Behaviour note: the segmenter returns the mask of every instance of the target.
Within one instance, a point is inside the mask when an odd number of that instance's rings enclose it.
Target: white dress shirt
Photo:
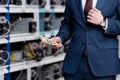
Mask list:
[[[96,7],[97,1],[98,0],[93,0],[93,2],[92,6],[95,7]],[[86,1],[87,0],[82,0],[82,4],[83,10],[86,2]]]

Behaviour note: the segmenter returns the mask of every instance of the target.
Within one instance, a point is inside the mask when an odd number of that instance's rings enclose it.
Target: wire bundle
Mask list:
[[[32,47],[32,45],[33,44],[29,43],[23,47],[24,52],[26,55],[28,57],[32,59],[33,59],[37,56],[36,55]]]
[[[0,54],[2,54],[4,56],[0,56],[0,60],[4,62],[0,65],[4,65],[9,61],[10,55],[8,51],[1,51]],[[7,55],[7,57],[6,59],[4,55],[6,55]]]
[[[10,33],[11,26],[10,22],[6,19],[5,18],[6,22],[2,27],[3,27],[3,33],[4,34],[0,35],[0,37],[4,37]]]

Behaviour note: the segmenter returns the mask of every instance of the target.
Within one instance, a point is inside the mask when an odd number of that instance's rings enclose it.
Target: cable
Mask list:
[[[0,5],[3,5],[6,1],[5,0],[1,0],[0,3]]]
[[[36,57],[36,55],[34,51],[31,43],[26,44],[28,45],[23,46],[24,53],[25,53],[27,57],[32,58],[32,59]]]
[[[32,47],[32,45],[33,44],[29,43],[28,44],[30,48],[30,50],[31,50],[33,55],[36,56],[36,53],[35,55],[34,51]]]
[[[0,35],[0,37],[4,37],[8,34],[10,33],[10,23],[6,18],[6,23],[8,23],[8,31],[5,33],[4,34]]]
[[[7,0],[7,2],[6,6],[8,6],[10,4],[10,0]]]
[[[53,55],[56,56],[59,54],[63,54],[64,52],[64,46],[58,49],[57,50]]]
[[[23,73],[23,71],[22,69],[20,73],[16,79],[17,80],[19,80]]]
[[[32,71],[31,69],[32,79],[33,80],[37,80],[38,78],[38,73],[33,69]]]
[[[24,53],[25,53],[27,57],[32,58],[32,59],[36,57],[32,55],[30,51],[26,51],[24,47]]]
[[[1,65],[5,65],[8,61],[10,59],[10,55],[8,51],[2,51],[1,53],[0,51],[0,55],[2,52],[3,54],[6,53],[7,55],[7,59],[5,60],[4,58],[0,57],[0,61],[1,60],[5,62]]]
[[[40,8],[45,6],[46,5],[46,1],[44,0],[40,0]]]
[[[35,4],[37,5],[37,0],[33,0],[29,3],[32,5],[36,5]]]

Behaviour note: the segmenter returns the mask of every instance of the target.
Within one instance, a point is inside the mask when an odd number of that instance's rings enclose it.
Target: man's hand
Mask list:
[[[4,52],[2,51],[4,50],[0,50],[0,53]]]
[[[54,37],[50,39],[58,45],[53,45],[52,48],[57,49],[57,48],[61,48],[63,45],[61,41],[61,38],[59,37]]]
[[[88,13],[87,17],[87,21],[90,23],[94,24],[95,25],[100,25],[100,24],[103,20],[104,18],[101,12],[101,11],[96,8],[92,8]]]

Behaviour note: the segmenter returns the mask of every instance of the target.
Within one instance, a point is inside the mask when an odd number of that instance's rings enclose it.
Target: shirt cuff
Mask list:
[[[102,29],[107,30],[108,26],[108,19],[106,18],[105,22],[106,20],[106,24],[104,28]]]

